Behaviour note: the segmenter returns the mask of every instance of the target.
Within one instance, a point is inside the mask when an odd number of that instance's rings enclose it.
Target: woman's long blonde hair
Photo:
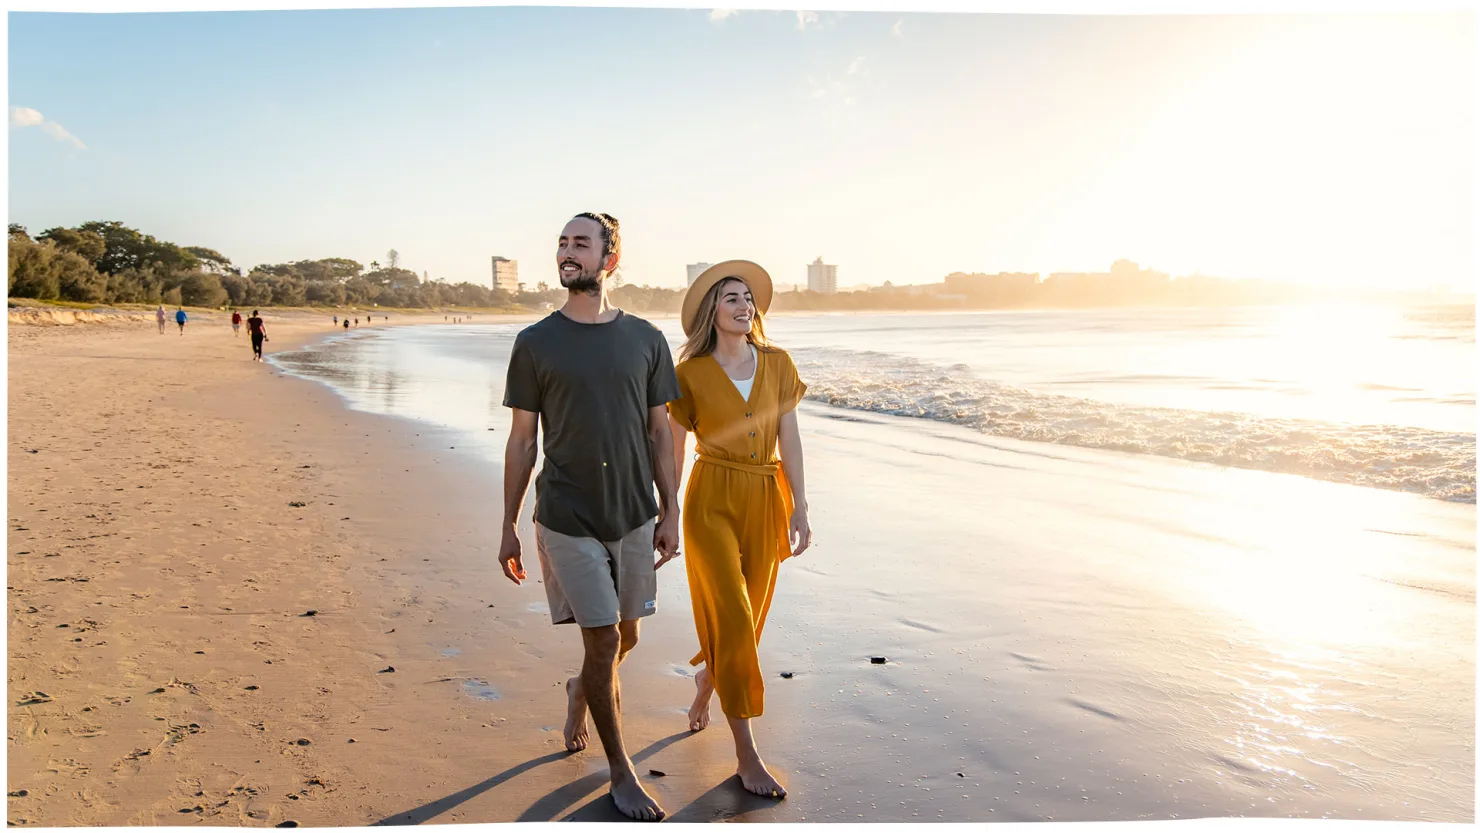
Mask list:
[[[739,282],[749,290],[749,286],[742,278],[730,276],[720,280],[706,292],[698,307],[695,317],[695,327],[679,350],[679,361],[710,355],[714,350],[718,342],[716,326],[718,299],[724,285],[731,281]],[[765,335],[761,311],[757,308],[753,315],[751,328],[746,340],[761,352],[772,352],[773,346]]]

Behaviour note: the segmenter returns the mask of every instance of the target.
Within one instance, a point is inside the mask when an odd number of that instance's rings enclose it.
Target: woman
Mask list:
[[[700,731],[708,725],[711,698],[716,692],[734,737],[741,781],[752,794],[782,798],[787,792],[767,770],[757,750],[750,721],[763,713],[764,686],[756,649],[771,600],[780,562],[809,548],[811,535],[804,490],[803,461],[795,408],[806,390],[789,356],[766,340],[761,318],[772,298],[771,278],[759,265],[745,261],[731,261],[713,266],[695,280],[684,298],[682,320],[686,340],[676,369],[682,398],[668,403],[678,478],[681,482],[688,432],[695,432],[698,450],[681,513],[688,577],[700,650],[690,665],[704,665],[696,676],[697,694],[690,711],[690,731]]]

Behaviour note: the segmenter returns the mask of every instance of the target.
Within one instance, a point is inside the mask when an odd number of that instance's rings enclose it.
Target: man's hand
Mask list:
[[[801,554],[810,546],[812,533],[805,508],[797,508],[793,511],[790,523],[790,537],[793,548],[792,555],[796,556]]]
[[[528,576],[522,564],[522,547],[514,527],[504,527],[499,554],[499,562],[503,569],[504,574],[518,586]]]
[[[675,511],[659,519],[654,535],[654,550],[662,554],[655,565],[655,569],[659,568],[669,561],[679,556],[678,547],[679,538],[678,519],[678,512]]]

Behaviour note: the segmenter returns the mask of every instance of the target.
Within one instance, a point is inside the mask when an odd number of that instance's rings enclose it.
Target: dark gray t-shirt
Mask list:
[[[535,521],[559,533],[608,541],[618,540],[658,514],[647,429],[649,408],[665,405],[681,396],[669,347],[663,334],[650,323],[619,310],[615,319],[603,324],[579,324],[558,311],[521,331],[515,340],[508,370],[504,406],[541,414],[545,461],[536,481]]]

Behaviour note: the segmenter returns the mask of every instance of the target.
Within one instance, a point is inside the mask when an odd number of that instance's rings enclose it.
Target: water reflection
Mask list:
[[[288,373],[328,383],[353,409],[411,419],[452,430],[462,435],[458,442],[492,457],[498,456],[500,441],[494,439],[508,420],[502,401],[508,353],[518,325],[469,326],[456,328],[464,338],[448,339],[448,328],[418,332],[419,328],[405,328],[336,337],[312,349],[275,354],[271,360]]]

